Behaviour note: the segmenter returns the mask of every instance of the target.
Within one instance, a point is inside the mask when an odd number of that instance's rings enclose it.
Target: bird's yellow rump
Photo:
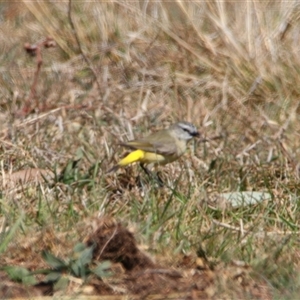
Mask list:
[[[144,138],[131,141],[120,145],[134,150],[124,158],[118,162],[119,163],[108,171],[109,172],[116,171],[118,168],[126,166],[136,162],[140,162],[142,166],[149,164],[162,165],[172,162],[180,157],[186,150],[188,141],[195,137],[201,135],[193,124],[186,122],[178,122],[165,129],[152,134]]]

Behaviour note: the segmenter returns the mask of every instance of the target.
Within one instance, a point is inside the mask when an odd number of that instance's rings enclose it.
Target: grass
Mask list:
[[[16,256],[26,248],[27,241],[39,237],[46,231],[49,239],[36,244],[36,251],[40,252],[46,247],[55,255],[64,259],[68,256],[68,251],[63,250],[62,244],[70,245],[69,251],[88,234],[87,226],[96,217],[112,216],[133,231],[139,244],[144,246],[157,260],[176,267],[180,256],[203,252],[214,268],[229,269],[233,262],[242,262],[251,267],[253,281],[264,280],[275,298],[293,299],[299,292],[299,218],[299,107],[298,8],[296,4],[277,1],[247,1],[247,3],[210,1],[168,3],[163,1],[149,2],[73,2],[71,14],[73,29],[68,14],[68,3],[34,2],[24,1],[18,4],[2,2],[1,17],[0,92],[0,156],[2,172],[6,174],[27,168],[46,169],[56,174],[55,183],[40,182],[35,185],[13,183],[12,188],[3,186],[0,210],[2,265],[20,263],[31,265],[23,254],[17,261]],[[194,141],[182,159],[159,170],[167,186],[160,188],[146,177],[137,165],[107,176],[106,171],[125,153],[118,143],[165,127],[178,120],[192,121],[209,142],[203,143]],[[237,191],[264,191],[271,194],[272,199],[252,206],[232,208],[215,201],[218,194]],[[43,62],[34,98],[29,95],[36,69],[36,58],[27,56],[22,46],[27,42],[33,44],[50,35],[56,43],[56,48],[41,49]],[[234,298],[251,296],[240,293],[220,281],[214,288],[219,294],[226,293]]]

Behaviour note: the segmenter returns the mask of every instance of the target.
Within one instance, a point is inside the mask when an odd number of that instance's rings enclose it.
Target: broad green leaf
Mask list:
[[[33,285],[37,283],[37,282],[34,276],[32,276],[30,271],[25,268],[20,267],[16,266],[8,266],[10,267],[5,267],[4,269],[7,273],[10,278],[14,281],[21,282],[24,284],[29,285]]]
[[[80,259],[82,265],[84,266],[88,264],[92,261],[93,256],[93,252],[94,248],[92,245],[91,247],[89,247],[83,250],[79,258],[79,261]]]
[[[49,282],[55,282],[59,280],[59,278],[63,275],[59,272],[52,272],[50,273],[46,276],[44,281]]]
[[[100,278],[112,276],[112,272],[109,270],[111,267],[111,262],[109,261],[103,261],[103,262],[98,264],[98,266],[94,269],[91,271]]]
[[[61,276],[61,277],[54,286],[54,290],[57,291],[62,290],[66,290],[68,286],[69,282],[69,279],[67,277]]]
[[[78,277],[82,277],[83,268],[84,268],[79,260],[77,260],[73,262],[70,267],[72,271],[74,276]]]
[[[33,285],[37,284],[37,281],[34,276],[30,275],[27,275],[22,278],[22,283],[26,285]]]
[[[81,252],[86,249],[86,245],[83,243],[78,243],[74,246],[73,251],[76,252]]]
[[[53,268],[57,269],[66,268],[67,266],[65,262],[59,258],[55,256],[49,252],[44,250],[43,252],[42,250],[42,258]]]
[[[15,281],[22,281],[22,277],[25,276],[29,275],[31,273],[25,268],[24,268],[16,266],[7,266],[9,267],[5,267],[4,269],[12,280]]]

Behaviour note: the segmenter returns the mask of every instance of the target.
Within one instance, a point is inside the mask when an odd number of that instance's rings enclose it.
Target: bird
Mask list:
[[[174,161],[181,157],[185,152],[187,147],[187,143],[195,137],[199,137],[200,134],[195,126],[191,123],[184,121],[180,121],[165,129],[156,132],[143,138],[129,141],[125,143],[120,143],[120,145],[133,150],[125,157],[119,161],[117,165],[113,166],[107,173],[114,172],[120,168],[134,163],[139,162],[143,170],[150,176],[151,172],[144,166],[149,164],[160,165],[165,165]]]

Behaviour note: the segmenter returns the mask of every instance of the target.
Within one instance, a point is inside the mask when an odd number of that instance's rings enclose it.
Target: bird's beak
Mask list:
[[[200,137],[201,135],[201,133],[200,132],[196,132],[192,135],[195,137]]]

